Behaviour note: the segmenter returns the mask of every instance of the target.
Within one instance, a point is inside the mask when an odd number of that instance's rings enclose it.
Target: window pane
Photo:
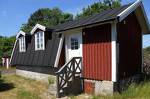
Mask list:
[[[40,37],[43,37],[43,33],[41,31],[40,33]]]
[[[78,42],[73,43],[77,46],[78,46]]]
[[[39,37],[39,33],[37,33],[37,40]]]
[[[78,49],[78,46],[75,46],[75,49]]]
[[[37,48],[40,48],[39,44],[37,44]]]
[[[78,49],[78,39],[76,38],[71,38],[71,49],[73,50]]]

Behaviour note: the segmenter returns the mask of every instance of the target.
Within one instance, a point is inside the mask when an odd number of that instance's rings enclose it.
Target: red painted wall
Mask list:
[[[142,58],[141,49],[142,51],[142,34],[140,26],[136,17],[134,13],[133,13],[129,15],[126,19],[121,22],[117,24],[118,39],[117,43],[119,43],[119,60],[118,71],[118,75],[119,79],[122,79],[133,75],[137,73],[139,73],[141,72]]]
[[[111,80],[111,24],[104,24],[106,25],[101,25],[96,27],[88,28],[83,30],[83,74],[84,78],[92,79],[97,80]]]
[[[64,43],[62,48],[60,57],[58,67],[62,67],[65,63],[65,45]]]

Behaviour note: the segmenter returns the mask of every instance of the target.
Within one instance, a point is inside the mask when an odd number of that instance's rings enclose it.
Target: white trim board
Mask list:
[[[122,12],[116,16],[119,17],[119,22],[120,22],[125,18],[131,13],[140,5],[142,4],[142,1],[140,0],[138,0],[130,6]]]
[[[16,36],[16,39],[18,39],[20,35],[26,36],[25,35],[27,34],[25,32],[21,31],[20,30]]]
[[[38,24],[37,23],[31,31],[31,34],[35,34],[33,33],[38,29],[42,30],[43,31],[47,30],[46,29],[46,27],[42,25]]]
[[[15,42],[11,55],[10,61],[10,65],[11,65],[12,57],[14,53],[14,51],[16,46],[17,40],[15,40]]]
[[[60,57],[63,45],[64,40],[64,36],[62,34],[62,37],[61,37],[58,49],[57,54],[55,61],[54,67],[58,67]]]
[[[128,15],[135,11],[135,13],[141,26],[142,30],[142,32],[146,34],[149,33],[150,33],[150,25],[145,11],[144,8],[142,1],[143,0],[138,0],[130,6],[119,14],[117,16],[118,21],[120,22],[125,19]],[[141,15],[137,14],[139,13],[143,14]],[[141,11],[139,11],[140,8]]]
[[[113,22],[111,26],[111,60],[112,66],[111,64],[112,68],[112,72],[111,77],[113,82],[116,82],[117,80],[117,53],[116,48],[117,48],[116,44],[117,38],[116,23],[117,22]]]

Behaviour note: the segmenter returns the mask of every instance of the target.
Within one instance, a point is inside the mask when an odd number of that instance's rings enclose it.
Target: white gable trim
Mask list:
[[[58,49],[55,61],[54,67],[58,67],[60,57],[63,45],[64,40],[64,36],[62,34],[62,37],[61,37]]]
[[[47,30],[46,29],[46,27],[42,25],[38,24],[37,23],[31,31],[31,34],[35,34],[33,33],[38,29],[42,30],[43,31]]]
[[[111,76],[112,81],[115,82],[117,81],[117,48],[116,44],[117,40],[117,32],[116,27],[117,29],[116,24],[116,22],[112,22],[111,27],[111,61],[112,65],[111,63],[112,68],[111,73],[112,73]]]
[[[15,42],[11,55],[10,61],[10,65],[11,65],[12,57],[14,54],[15,49],[17,41],[17,40],[16,38]]]
[[[124,18],[125,18],[131,13],[140,5],[142,4],[142,0],[138,0],[130,6],[122,12],[119,14],[117,16],[119,20],[120,23]]]
[[[26,36],[25,35],[26,33],[22,31],[19,31],[18,35],[17,33],[16,39],[18,39],[20,35]]]

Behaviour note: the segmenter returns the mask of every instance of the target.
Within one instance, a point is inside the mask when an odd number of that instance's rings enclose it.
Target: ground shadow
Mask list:
[[[3,81],[5,80],[1,79],[0,80],[0,92],[7,91],[12,89],[15,88],[13,83],[7,83]]]

